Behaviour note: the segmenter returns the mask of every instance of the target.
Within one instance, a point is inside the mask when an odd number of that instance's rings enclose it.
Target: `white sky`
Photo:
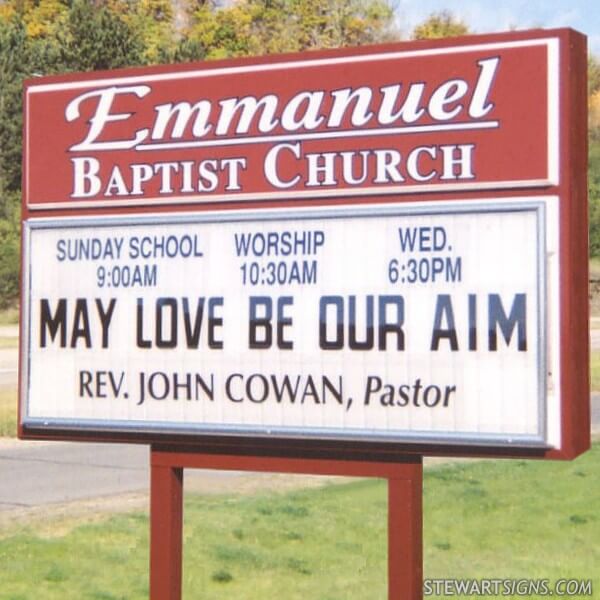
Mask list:
[[[600,57],[600,0],[396,0],[397,12],[400,28],[404,35],[408,37],[414,26],[425,20],[431,13],[447,10],[465,22],[473,33],[486,33],[514,29],[570,27],[588,35],[588,48],[594,54]]]

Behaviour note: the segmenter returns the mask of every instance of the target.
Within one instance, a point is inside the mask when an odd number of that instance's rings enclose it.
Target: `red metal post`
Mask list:
[[[422,460],[417,463],[401,465],[398,470],[398,475],[388,478],[388,600],[421,600],[423,584],[422,529]]]
[[[422,600],[422,460],[421,456],[407,457],[405,462],[394,463],[344,460],[285,458],[204,454],[186,451],[159,450],[153,448],[151,452],[151,529],[150,600],[181,600],[182,553],[183,467],[231,470],[238,470],[386,478],[388,482],[388,600]]]
[[[150,535],[150,600],[181,600],[182,574],[183,489],[183,468],[179,466],[170,466],[156,465],[151,458]]]

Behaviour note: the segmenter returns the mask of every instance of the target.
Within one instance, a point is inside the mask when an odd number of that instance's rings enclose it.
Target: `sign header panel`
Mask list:
[[[558,115],[559,41],[554,37],[455,46],[440,44],[422,49],[352,50],[320,57],[249,61],[232,65],[197,64],[173,71],[166,68],[88,75],[75,80],[51,82],[31,80],[26,87],[26,149],[25,198],[29,210],[213,203],[217,202],[290,199],[549,186],[558,183]]]

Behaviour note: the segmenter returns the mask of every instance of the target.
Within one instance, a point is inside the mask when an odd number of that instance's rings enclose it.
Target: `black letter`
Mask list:
[[[209,298],[209,315],[208,344],[211,349],[223,349],[223,341],[215,339],[215,327],[222,327],[224,318],[215,316],[215,306],[223,306],[224,302],[224,297]]]
[[[431,347],[431,351],[438,351],[440,339],[447,338],[450,343],[450,347],[452,351],[458,351],[458,344],[452,305],[450,295],[444,294],[440,294],[437,300],[434,327],[432,338]],[[441,329],[442,321],[444,317],[447,321],[447,329]]]
[[[321,349],[332,350],[342,349],[344,344],[343,315],[343,298],[339,296],[323,296],[320,300],[320,309],[319,344]],[[332,305],[336,307],[336,337],[334,341],[327,340],[327,305]]]
[[[137,347],[142,348],[151,348],[151,341],[147,340],[144,340],[142,335],[143,333],[143,298],[138,298],[137,301],[136,324],[136,339]]]
[[[489,331],[489,351],[497,351],[497,333],[496,328],[499,325],[505,341],[508,346],[509,344],[516,324],[518,327],[518,351],[527,351],[526,326],[526,294],[516,294],[511,308],[510,315],[507,317],[502,305],[501,299],[499,294],[490,294],[488,301]]]
[[[277,344],[279,349],[293,349],[293,342],[284,339],[284,327],[290,326],[292,323],[292,318],[284,316],[284,307],[293,305],[293,297],[287,296],[278,298],[277,309]]]
[[[77,345],[78,338],[83,337],[87,348],[91,348],[91,337],[87,305],[87,301],[84,299],[77,299],[75,309],[72,335],[70,347],[74,349]]]
[[[84,398],[84,395],[88,397],[93,397],[93,394],[90,385],[92,381],[92,373],[89,371],[79,371],[79,396]]]
[[[198,348],[202,322],[205,298],[201,297],[197,300],[196,312],[194,322],[192,327],[189,302],[189,298],[182,298],[182,306],[187,347],[190,348]]]
[[[233,378],[239,379],[243,382],[243,375],[239,373],[235,373],[227,377],[225,386],[226,390],[226,395],[228,399],[236,403],[243,402],[243,397],[236,398],[232,397],[231,384]]]
[[[46,347],[46,326],[48,329],[53,342],[60,327],[60,347],[66,347],[66,307],[67,309],[66,299],[60,299],[54,316],[50,314],[49,301],[46,299],[41,299],[40,347]]]
[[[382,381],[380,377],[376,376],[369,376],[367,377],[367,381],[364,398],[364,405],[369,405],[371,395],[380,390],[382,386]]]
[[[170,297],[162,297],[157,299],[156,304],[156,346],[159,348],[173,348],[177,346],[177,339],[178,335],[177,326],[177,299]],[[163,307],[170,307],[171,311],[170,326],[170,337],[163,337]]]
[[[352,294],[349,298],[349,347],[353,350],[371,350],[374,344],[373,313],[373,295],[366,295],[366,336],[364,341],[359,342],[356,338],[356,296]]]
[[[392,296],[384,295],[379,297],[379,350],[386,350],[387,346],[386,337],[388,333],[395,333],[397,336],[397,351],[404,350],[405,342],[402,326],[404,322],[404,302],[402,296]],[[387,305],[396,305],[396,319],[394,323],[387,323]]]
[[[250,302],[249,344],[250,349],[262,349],[269,348],[272,343],[272,327],[271,323],[272,313],[272,300],[268,297],[251,297]],[[257,330],[260,326],[264,329],[264,341],[257,340]],[[257,307],[260,305],[264,306],[265,316],[259,319],[257,315]]]
[[[104,308],[101,299],[96,299],[96,304],[102,328],[102,348],[108,348],[108,330],[116,303],[116,299],[112,298],[105,313]]]
[[[477,298],[475,294],[468,294],[468,305],[469,327],[469,350],[473,351],[477,351]]]

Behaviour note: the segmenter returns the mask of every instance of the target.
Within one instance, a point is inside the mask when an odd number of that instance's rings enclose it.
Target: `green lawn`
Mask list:
[[[592,351],[590,354],[590,377],[591,381],[590,385],[592,391],[600,391],[600,351]]]
[[[600,258],[590,258],[589,263],[589,272],[590,278],[595,279],[600,279]]]
[[[17,394],[16,389],[6,388],[8,389],[0,389],[0,437],[16,437],[17,410]]]
[[[19,337],[12,337],[2,336],[0,339],[0,349],[18,349]]]
[[[11,307],[0,310],[0,325],[11,325],[19,323],[19,309],[18,305],[16,305]]]
[[[186,498],[184,584],[184,600],[295,600],[382,600],[386,599],[386,495],[384,482],[360,480],[346,485],[327,485],[322,488],[267,495],[215,497],[190,496]],[[553,582],[560,578],[593,579],[594,589],[600,590],[600,444],[575,462],[486,461],[440,465],[426,469],[424,487],[425,578],[544,578]],[[58,528],[54,534],[46,522],[43,537],[35,525],[24,529],[14,525],[0,533],[0,594],[3,600],[87,600],[148,599],[148,516],[137,513],[112,517],[97,523]]]

